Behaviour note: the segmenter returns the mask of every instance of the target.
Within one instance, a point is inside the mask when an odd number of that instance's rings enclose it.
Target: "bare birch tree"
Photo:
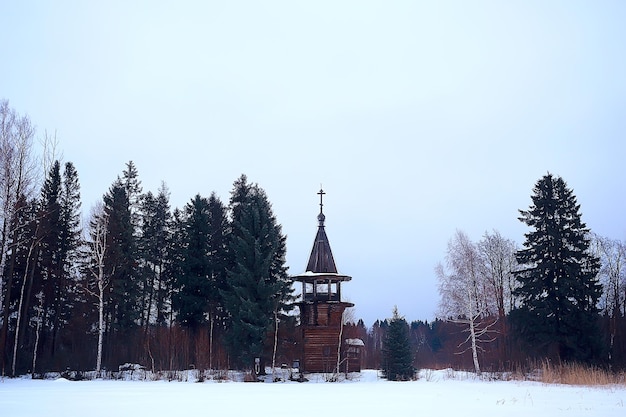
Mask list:
[[[17,114],[14,109],[10,108],[7,100],[0,100],[0,305],[2,312],[0,319],[0,366],[4,374],[7,343],[8,324],[11,311],[11,291],[13,274],[7,274],[7,257],[11,249],[15,249],[21,242],[18,242],[18,230],[15,230],[13,221],[18,212],[18,208],[24,206],[17,203],[21,200],[26,201],[32,196],[37,179],[37,164],[32,152],[34,134],[35,130],[28,117]]]
[[[490,286],[494,296],[495,305],[499,319],[502,320],[516,305],[515,298],[513,292],[517,285],[517,282],[513,274],[517,266],[517,262],[515,256],[517,249],[515,243],[511,240],[502,237],[498,230],[492,233],[486,232],[483,236],[482,240],[478,243],[478,249],[484,263],[487,283]]]
[[[591,247],[595,255],[600,258],[600,265],[599,278],[602,285],[602,294],[599,301],[599,306],[603,314],[609,318],[609,361],[611,361],[614,348],[614,344],[618,329],[618,318],[626,316],[626,244],[622,241],[610,239],[596,234],[592,234],[592,243]]]
[[[33,155],[33,141],[35,130],[28,117],[17,114],[14,109],[10,108],[8,100],[0,100],[0,232],[0,273],[4,274],[7,254],[11,240],[12,232],[10,228],[11,221],[15,213],[17,202],[21,196],[30,197],[34,191],[34,187],[38,177],[36,160]],[[5,277],[0,278],[0,305],[2,305],[3,287]]]
[[[29,246],[25,264],[25,265],[17,310],[17,315],[15,332],[13,349],[12,366],[11,370],[12,376],[16,376],[16,365],[18,349],[20,338],[20,332],[22,327],[23,317],[27,315],[28,305],[25,306],[25,290],[27,287],[29,275],[32,278],[35,266],[37,256],[34,253],[41,242],[41,237],[39,231],[39,225],[37,225],[33,238]],[[31,261],[33,265],[31,267]]]
[[[98,337],[96,367],[96,372],[100,374],[102,363],[103,342],[105,329],[104,313],[105,299],[105,291],[109,284],[108,278],[105,273],[106,234],[108,227],[108,219],[102,203],[97,203],[92,209],[89,227],[88,250],[88,268],[91,279],[88,285],[84,287],[85,291],[96,298],[98,310]]]
[[[518,284],[513,273],[517,268],[517,261],[515,256],[517,249],[516,244],[511,240],[504,238],[497,230],[490,233],[486,231],[478,245],[478,249],[485,267],[486,280],[490,288],[489,292],[493,294],[493,300],[497,310],[498,324],[498,330],[504,338],[505,343],[500,343],[499,346],[501,358],[506,359],[509,351],[507,342],[509,331],[506,317],[512,309],[516,308],[516,298],[514,295],[514,291]]]
[[[610,317],[622,315],[626,315],[626,311],[625,307],[626,303],[626,244],[618,240],[615,240],[593,234],[592,239],[592,247],[595,255],[599,257],[601,261],[600,276],[600,281],[603,287],[603,293],[600,299],[600,307],[603,313]]]
[[[497,320],[491,316],[495,309],[493,288],[488,281],[484,264],[477,247],[464,232],[458,230],[448,244],[445,268],[441,263],[436,266],[436,272],[439,282],[440,301],[439,306],[439,315],[441,319],[467,326],[468,337],[460,346],[469,343],[469,347],[460,353],[471,350],[475,371],[479,375],[481,371],[478,356],[482,344],[493,340],[489,335]]]

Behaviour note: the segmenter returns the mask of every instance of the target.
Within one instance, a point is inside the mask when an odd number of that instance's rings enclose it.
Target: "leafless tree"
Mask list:
[[[596,256],[600,257],[601,263],[600,273],[600,278],[603,288],[603,292],[600,302],[600,307],[603,313],[610,317],[622,315],[626,315],[625,303],[626,291],[626,244],[618,240],[614,240],[594,234],[592,236],[592,247]]]
[[[516,307],[516,302],[513,292],[517,285],[517,282],[513,274],[517,267],[517,263],[515,255],[517,248],[514,242],[501,236],[497,230],[492,233],[486,232],[483,236],[482,240],[478,243],[478,249],[484,263],[487,282],[492,288],[496,308],[499,319],[502,320],[510,311]]]
[[[63,155],[58,151],[59,145],[59,141],[55,131],[53,135],[49,134],[45,129],[43,138],[40,140],[40,144],[43,150],[42,159],[43,172],[48,173],[51,167],[55,161],[63,159]]]
[[[616,335],[618,331],[618,318],[626,316],[626,244],[619,240],[614,240],[594,234],[591,237],[593,253],[600,258],[601,265],[599,275],[603,290],[600,300],[600,308],[603,313],[609,320],[609,332],[610,336],[609,345],[609,360],[611,360]]]
[[[342,313],[340,325],[340,330],[338,343],[337,358],[336,373],[338,377],[340,371],[340,367],[342,362],[341,359],[341,348],[343,344],[343,336],[344,326],[348,323],[354,321],[354,311],[353,307],[347,307]]]
[[[478,248],[484,264],[487,281],[491,287],[497,312],[498,322],[498,330],[504,339],[504,343],[499,343],[500,354],[502,359],[506,359],[509,345],[507,342],[509,332],[506,317],[510,311],[515,308],[517,299],[514,295],[514,290],[519,285],[513,273],[517,268],[516,252],[517,248],[514,241],[504,238],[497,230],[491,233],[485,232],[482,239],[478,244]]]
[[[0,232],[0,271],[4,271],[7,253],[11,235],[10,222],[13,217],[17,201],[22,195],[29,197],[33,192],[37,177],[36,161],[33,155],[33,140],[35,130],[27,116],[20,116],[10,107],[7,100],[0,100],[0,219],[2,228]],[[0,297],[2,293],[2,280],[0,280]]]
[[[18,203],[19,199],[27,200],[32,196],[38,177],[36,159],[33,154],[33,139],[35,130],[27,116],[20,116],[9,105],[8,100],[0,100],[0,303],[3,312],[0,323],[0,360],[4,371],[4,362],[7,339],[10,298],[9,294],[12,283],[6,281],[11,279],[12,275],[6,276],[7,257],[11,247],[15,248],[21,242],[17,242],[17,230],[12,230],[11,225],[19,207]]]
[[[457,230],[453,238],[449,241],[446,258],[446,267],[440,263],[436,267],[436,272],[439,282],[440,301],[439,306],[439,316],[444,320],[467,326],[468,337],[459,347],[469,343],[469,347],[460,353],[471,350],[475,371],[479,375],[481,371],[478,356],[482,344],[494,340],[490,336],[493,327],[497,321],[497,317],[494,318],[493,313],[497,309],[494,300],[494,290],[488,279],[485,266],[477,246],[468,237],[464,232]]]
[[[106,236],[108,219],[102,203],[97,203],[92,209],[89,229],[88,248],[88,268],[91,279],[83,289],[89,294],[95,297],[97,301],[98,313],[98,338],[96,368],[97,373],[101,372],[103,343],[105,328],[104,313],[105,295],[105,291],[109,284],[105,270]]]
[[[34,309],[37,314],[32,320],[35,324],[36,329],[35,332],[36,336],[33,351],[32,365],[31,369],[33,374],[34,374],[36,370],[37,358],[42,326],[43,324],[43,317],[44,308],[43,304],[44,300],[44,294],[40,291],[35,296],[38,302]]]
[[[25,298],[25,292],[28,282],[29,274],[32,282],[32,272],[34,272],[35,266],[35,257],[34,253],[37,249],[42,239],[39,232],[39,226],[36,227],[35,234],[35,238],[31,241],[26,258],[26,262],[24,270],[17,311],[17,315],[15,332],[13,349],[12,366],[12,376],[16,376],[16,362],[20,337],[20,333],[22,325],[21,324],[23,320],[23,315],[26,315],[28,308],[28,304]],[[31,267],[31,260],[33,264]]]

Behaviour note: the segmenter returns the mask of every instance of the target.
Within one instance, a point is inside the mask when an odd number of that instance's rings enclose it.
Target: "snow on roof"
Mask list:
[[[295,276],[312,276],[310,277],[319,276],[345,276],[345,275],[338,273],[318,272],[306,271],[302,273],[301,273]]]
[[[346,339],[345,342],[347,345],[352,346],[364,346],[364,342],[360,339],[356,338],[357,339]]]

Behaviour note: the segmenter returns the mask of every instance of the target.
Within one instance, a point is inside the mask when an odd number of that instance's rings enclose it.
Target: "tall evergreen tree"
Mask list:
[[[165,260],[166,267],[164,272],[165,276],[165,281],[171,283],[171,288],[169,296],[171,300],[171,308],[168,315],[163,317],[163,319],[173,319],[176,308],[177,301],[173,301],[177,298],[182,286],[180,279],[184,274],[185,248],[185,223],[184,214],[179,208],[175,208],[172,213],[171,232],[171,236]]]
[[[50,332],[51,339],[50,348],[51,357],[54,353],[61,315],[61,311],[67,291],[66,284],[63,274],[63,260],[62,237],[64,230],[62,222],[61,204],[62,192],[60,165],[58,160],[53,163],[42,189],[40,220],[41,224],[40,229],[42,237],[40,255],[40,269],[37,275],[40,285],[34,285],[35,294],[39,294],[41,306],[43,310],[43,328]]]
[[[80,219],[81,215],[80,186],[77,170],[72,162],[66,162],[64,166],[61,193],[59,201],[60,209],[60,220],[61,224],[59,242],[61,282],[65,291],[59,317],[62,324],[67,324],[73,316],[72,311],[76,308],[78,303],[83,302],[82,293],[78,288],[78,269],[81,256],[80,252],[82,231]]]
[[[104,197],[105,214],[108,219],[106,237],[106,244],[105,269],[110,276],[110,300],[107,313],[111,324],[118,329],[128,329],[137,324],[140,316],[140,286],[138,281],[137,264],[137,247],[133,225],[131,221],[131,210],[126,189],[119,179],[114,182],[109,191]]]
[[[386,379],[393,381],[405,381],[413,379],[415,374],[415,369],[413,366],[413,356],[409,334],[409,327],[405,319],[399,313],[396,306],[393,312],[393,316],[389,322],[383,345],[383,374]]]
[[[275,312],[289,309],[290,305],[292,289],[285,265],[286,239],[273,213],[265,192],[257,185],[248,185],[246,176],[242,175],[235,183],[231,196],[230,206],[232,219],[229,243],[232,264],[228,272],[227,289],[222,292],[226,308],[230,316],[230,325],[227,340],[230,352],[240,366],[251,368],[254,358],[262,356],[265,336],[273,321]]]
[[[580,207],[573,193],[562,178],[547,174],[536,183],[532,197],[532,204],[528,210],[520,210],[520,220],[534,230],[525,235],[524,249],[517,252],[517,260],[524,268],[515,275],[520,285],[514,292],[520,297],[521,307],[511,312],[511,318],[515,331],[523,340],[536,347],[541,355],[545,355],[568,361],[591,361],[599,355],[600,336],[597,325],[598,313],[597,304],[602,291],[598,281],[599,259],[590,252],[589,230],[581,220]]]
[[[164,324],[167,314],[169,290],[170,285],[165,274],[167,254],[171,236],[171,216],[169,202],[169,192],[163,183],[156,196],[149,192],[143,196],[141,204],[141,233],[140,246],[142,261],[142,279],[144,288],[143,295],[143,312],[142,320],[146,326],[152,323]]]
[[[209,235],[208,246],[210,261],[211,290],[208,298],[210,319],[212,323],[216,322],[221,325],[225,317],[225,313],[222,300],[221,293],[226,287],[226,276],[228,264],[228,248],[227,233],[229,229],[229,225],[226,208],[216,194],[212,193],[208,200]]]
[[[208,311],[208,302],[211,291],[211,271],[209,255],[209,213],[208,200],[198,194],[185,206],[183,226],[184,243],[181,270],[181,275],[177,277],[176,291],[173,297],[173,307],[177,314],[177,320],[183,325],[195,331],[205,322],[205,316]]]
[[[140,214],[140,210],[142,195],[142,187],[138,171],[132,160],[126,163],[126,167],[122,174],[121,183],[125,190],[128,200],[131,217],[131,223],[133,226],[135,235],[139,234],[139,230],[141,219]]]

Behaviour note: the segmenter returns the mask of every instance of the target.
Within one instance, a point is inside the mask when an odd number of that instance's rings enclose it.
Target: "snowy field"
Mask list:
[[[64,416],[134,416],[240,416],[244,415],[295,416],[329,415],[334,416],[448,416],[481,417],[501,415],[509,417],[600,416],[626,416],[626,386],[618,386],[594,388],[513,381],[481,381],[467,375],[445,371],[422,371],[422,379],[412,382],[390,382],[378,378],[376,371],[365,371],[357,378],[336,383],[329,383],[314,375],[309,383],[288,382],[270,383],[215,382],[115,381],[104,380],[75,382],[64,380],[0,379],[0,417]]]

